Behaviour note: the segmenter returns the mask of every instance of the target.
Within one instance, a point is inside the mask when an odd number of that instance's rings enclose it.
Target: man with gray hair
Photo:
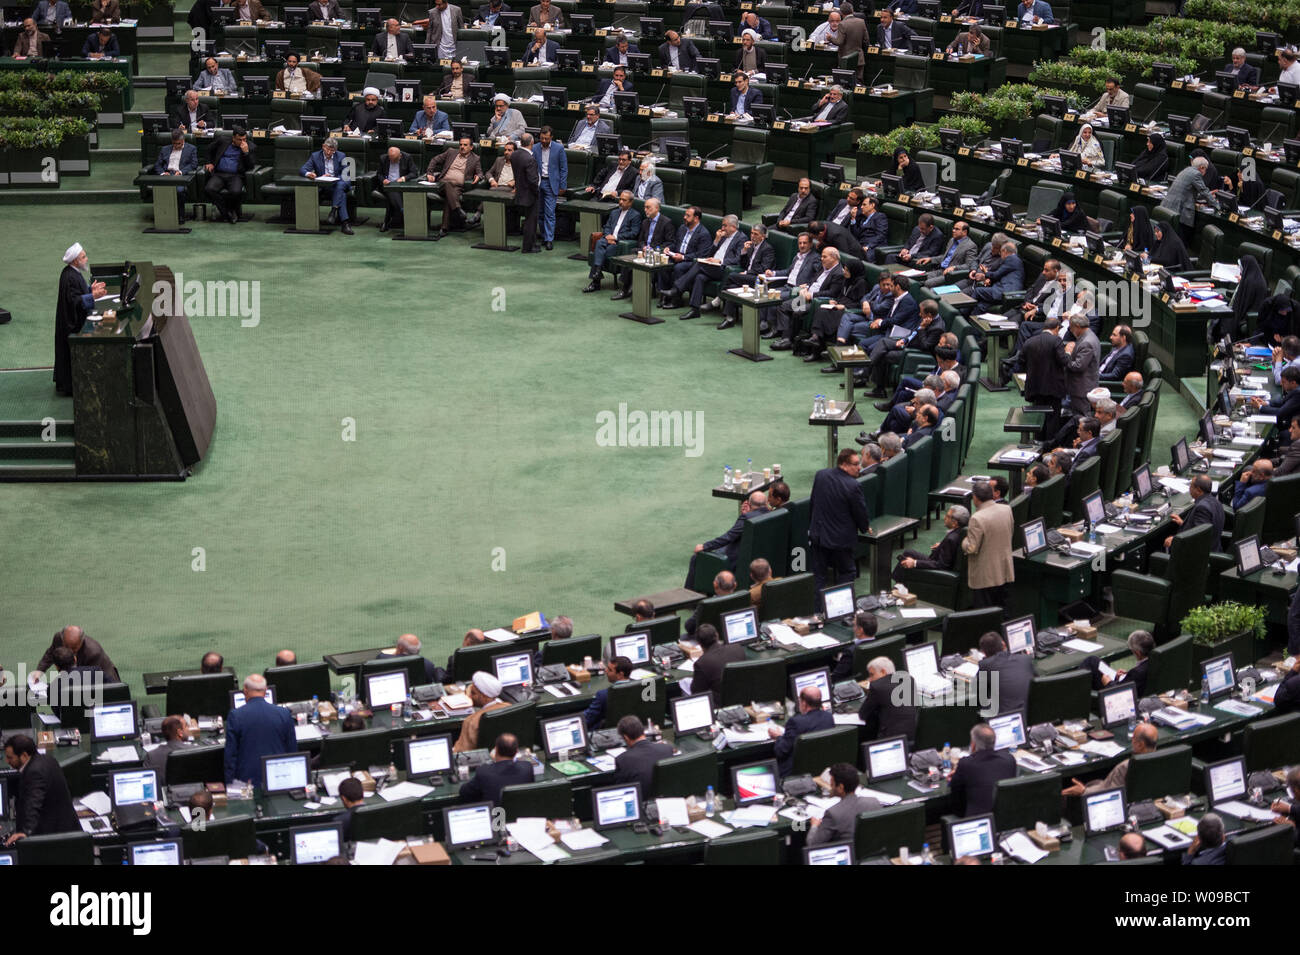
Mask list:
[[[969,755],[959,761],[949,780],[949,786],[958,815],[965,817],[992,812],[997,781],[1015,777],[1017,772],[1015,760],[1009,751],[996,749],[996,732],[986,723],[978,723],[971,729]]]
[[[574,624],[571,618],[565,615],[559,615],[552,619],[550,623],[550,639],[555,640],[566,639],[573,636],[574,628]]]
[[[350,225],[347,201],[351,183],[348,177],[347,157],[338,148],[338,140],[331,136],[324,141],[320,150],[311,154],[300,170],[301,175],[313,180],[324,177],[331,181],[319,187],[320,193],[329,193],[331,208],[328,220],[329,224],[341,223],[341,231],[347,235],[355,234]]]
[[[843,88],[839,85],[833,85],[827,93],[815,104],[813,113],[807,119],[814,122],[833,124],[848,121],[850,109],[849,104],[845,101]]]
[[[245,706],[229,711],[226,720],[226,737],[224,759],[224,774],[227,787],[237,780],[260,785],[262,757],[292,753],[297,750],[294,718],[286,708],[269,703],[266,699],[267,684],[263,675],[254,673],[247,676],[243,684]]]
[[[754,286],[760,277],[771,270],[775,264],[775,249],[767,239],[767,227],[759,223],[751,227],[750,238],[742,247],[739,265],[742,270],[728,275],[722,282],[722,290],[745,286]],[[731,327],[738,323],[737,315],[738,306],[728,300],[722,305],[726,318],[719,328]]]
[[[633,188],[634,198],[645,200],[652,198],[662,202],[666,196],[662,180],[655,175],[655,162],[651,159],[647,158],[640,163],[639,172]]]
[[[842,294],[844,287],[843,270],[840,266],[840,251],[832,245],[821,248],[821,269],[811,282],[792,291],[791,296],[783,301],[778,310],[777,325],[779,337],[771,346],[771,350],[792,350],[796,317],[796,310],[801,317],[807,311],[814,299],[819,296],[834,299]]]
[[[1087,395],[1097,387],[1099,371],[1100,345],[1096,335],[1092,332],[1087,314],[1075,313],[1070,316],[1070,330],[1075,340],[1067,342],[1064,347],[1066,355],[1065,373],[1066,379],[1066,405],[1081,416],[1090,414],[1091,404]]]
[[[1246,51],[1241,47],[1236,47],[1231,51],[1230,62],[1223,67],[1223,72],[1228,72],[1235,76],[1240,87],[1254,87],[1259,85],[1260,76],[1259,69],[1246,61]]]
[[[740,542],[746,522],[752,517],[770,511],[765,493],[761,491],[753,491],[741,505],[740,514],[730,529],[720,536],[701,544],[695,546],[688,568],[685,587],[694,590],[698,554],[707,551],[719,551],[723,557],[729,570],[734,571]]]
[[[1213,203],[1213,195],[1204,183],[1204,173],[1210,164],[1205,157],[1194,157],[1188,166],[1179,172],[1170,185],[1165,196],[1157,207],[1173,214],[1178,221],[1180,234],[1185,243],[1192,243],[1197,201]]]
[[[863,446],[861,456],[862,462],[859,475],[869,473],[883,461],[882,450],[877,444],[860,436],[854,439]]]
[[[1100,432],[1099,436],[1103,437],[1116,429],[1116,422],[1118,415],[1118,407],[1115,401],[1109,398],[1102,398],[1093,403],[1093,413],[1100,425]]]
[[[906,584],[911,569],[953,571],[960,551],[961,542],[970,518],[970,511],[962,505],[953,505],[946,512],[944,522],[947,534],[932,546],[928,557],[913,549],[906,549],[900,553],[898,563],[893,573],[894,581]]]
[[[897,433],[891,432],[886,432],[879,435],[877,440],[882,454],[882,460],[887,461],[901,453],[903,449],[903,444],[902,439]]]
[[[740,265],[744,240],[738,233],[739,219],[733,214],[724,217],[720,227],[715,234],[713,246],[708,255],[697,259],[675,282],[672,291],[673,297],[680,298],[689,288],[690,292],[689,304],[691,309],[680,318],[685,319],[700,318],[704,297],[704,286],[707,281],[722,281],[729,267]]]
[[[980,251],[975,264],[969,273],[957,282],[959,289],[968,293],[977,282],[981,282],[983,278],[1000,260],[1002,246],[1010,239],[1005,232],[994,232],[989,241]]]
[[[712,584],[713,596],[723,596],[735,593],[737,588],[737,580],[734,573],[728,570],[722,570],[715,575]],[[701,610],[701,605],[697,604],[692,616],[685,621],[683,629],[687,635],[694,635],[699,625]]]
[[[399,637],[393,649],[385,651],[377,658],[381,660],[407,656],[420,656],[422,647],[420,639],[415,634],[407,633]],[[423,665],[421,682],[425,684],[440,683],[446,680],[447,674],[443,672],[431,661],[421,658]]]
[[[867,664],[867,678],[870,682],[859,715],[864,724],[862,739],[868,741],[900,735],[907,737],[909,746],[915,742],[917,719],[914,688],[910,676],[904,671],[896,671],[893,661],[889,657],[881,656],[871,659]]]
[[[1197,835],[1182,858],[1183,865],[1226,865],[1226,849],[1225,830],[1221,816],[1216,813],[1208,812],[1200,820],[1197,825]]]
[[[54,665],[54,653],[61,648],[69,649],[73,654],[75,666],[82,668],[97,669],[104,673],[104,681],[112,683],[121,682],[117,669],[101,645],[91,637],[86,636],[82,627],[74,625],[68,625],[55,634],[50,645],[40,659],[33,674],[44,672]]]

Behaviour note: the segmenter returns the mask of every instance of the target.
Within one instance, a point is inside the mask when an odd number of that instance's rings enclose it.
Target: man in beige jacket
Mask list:
[[[1011,508],[994,500],[992,486],[986,482],[974,484],[973,493],[976,511],[971,517],[962,547],[968,558],[968,585],[972,594],[972,606],[976,608],[995,606],[1006,607],[1007,585],[1015,579],[1012,552],[1014,521]]]

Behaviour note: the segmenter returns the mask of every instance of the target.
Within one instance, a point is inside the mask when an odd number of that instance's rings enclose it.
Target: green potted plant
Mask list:
[[[138,22],[138,36],[142,39],[173,39],[173,29],[175,16],[173,4],[167,0],[131,0],[123,3],[123,16],[136,18]]]
[[[1253,663],[1257,654],[1254,641],[1264,638],[1266,614],[1265,609],[1229,601],[1195,608],[1181,621],[1181,632],[1193,635],[1193,662],[1198,664],[1207,659],[1231,652],[1236,666]]]

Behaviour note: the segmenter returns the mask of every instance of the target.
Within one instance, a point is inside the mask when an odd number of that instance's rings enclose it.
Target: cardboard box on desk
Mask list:
[[[1076,621],[1066,624],[1066,629],[1070,630],[1076,637],[1089,640],[1093,640],[1097,637],[1098,633],[1096,626],[1089,624],[1084,624]]]
[[[1072,543],[1082,541],[1086,535],[1085,529],[1068,526],[1064,526],[1057,529],[1061,536]]]
[[[892,596],[901,602],[901,606],[910,607],[916,604],[917,598],[915,594],[908,592],[904,593],[896,589],[891,592]]]
[[[1175,806],[1168,803],[1163,799],[1155,799],[1154,804],[1166,820],[1180,818],[1185,815],[1186,809],[1180,806]]]
[[[574,664],[567,667],[570,676],[573,681],[580,684],[588,683],[591,678],[590,672],[584,667],[579,664]]]
[[[408,845],[407,849],[418,865],[450,865],[451,861],[448,853],[440,843],[423,843],[416,845]]]
[[[1040,849],[1049,852],[1059,852],[1061,847],[1060,839],[1056,836],[1039,834],[1036,829],[1026,829],[1026,834],[1031,841]]]

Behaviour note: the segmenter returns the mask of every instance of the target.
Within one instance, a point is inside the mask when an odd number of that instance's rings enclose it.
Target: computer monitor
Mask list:
[[[1166,121],[1170,129],[1170,138],[1176,141],[1183,140],[1186,135],[1190,132],[1191,122],[1188,116],[1180,114],[1167,114]]]
[[[1136,250],[1126,249],[1122,253],[1124,273],[1127,275],[1133,275],[1142,276],[1145,272],[1140,252]]]
[[[1215,84],[1218,92],[1229,96],[1237,89],[1238,81],[1238,76],[1230,71],[1217,71],[1215,74]]]
[[[641,631],[616,635],[610,638],[611,655],[615,657],[624,656],[634,664],[642,664],[650,662],[650,649],[651,643],[649,633]]]
[[[1124,128],[1130,121],[1130,108],[1123,106],[1108,106],[1106,110],[1109,128],[1113,132],[1123,132]]]
[[[1021,525],[1021,531],[1024,542],[1025,557],[1031,557],[1043,551],[1048,547],[1044,522],[1041,518],[1035,518]]]
[[[1149,466],[1146,464],[1142,464],[1133,470],[1131,483],[1134,500],[1139,503],[1143,502],[1151,494],[1153,487]]]
[[[1059,238],[1062,234],[1060,222],[1056,217],[1048,215],[1039,216],[1039,222],[1043,238],[1049,240],[1052,238]],[[1063,169],[1064,170],[1065,153],[1062,153]]]
[[[1068,150],[1060,150],[1059,157],[1062,175],[1071,176],[1082,169],[1082,162],[1080,154],[1076,151]]]
[[[261,779],[263,792],[268,793],[285,792],[304,789],[310,780],[310,753],[304,752],[263,756]]]
[[[1229,144],[1229,149],[1239,151],[1249,145],[1250,141],[1250,131],[1244,128],[1233,126],[1225,126],[1225,135]]]
[[[941,6],[938,0],[920,0],[917,4],[918,16],[933,20],[937,20],[941,12]]]
[[[1116,162],[1113,167],[1119,185],[1125,187],[1136,181],[1135,172],[1135,168],[1132,163]]]
[[[135,701],[128,701],[97,706],[92,708],[91,731],[93,742],[98,742],[135,739],[139,734],[138,715]]]
[[[772,801],[778,793],[778,770],[775,758],[754,763],[735,766],[731,769],[732,792],[737,806],[743,806],[755,803]]]
[[[804,847],[804,860],[806,865],[820,865],[851,866],[856,865],[853,842],[838,842],[834,843],[824,843],[818,846]]]
[[[905,665],[904,669],[914,677],[939,676],[937,644],[933,641],[904,648],[903,653]]]
[[[450,735],[443,734],[434,736],[407,739],[403,741],[406,759],[406,775],[408,780],[421,779],[451,770],[452,739]]]
[[[1002,156],[1004,160],[1009,160],[1014,161],[1023,158],[1024,149],[1024,145],[1022,141],[1016,138],[1010,138],[1004,137],[1000,139]]]
[[[1125,724],[1137,716],[1137,688],[1127,682],[1103,688],[1098,694],[1098,708],[1102,725],[1107,729]]]
[[[985,4],[983,7],[983,22],[990,25],[1000,25],[1004,23],[1006,19],[1006,6]]]
[[[707,23],[707,31],[709,36],[713,39],[716,44],[730,45],[734,32],[731,22],[726,20],[709,20]]]
[[[300,124],[303,135],[322,139],[328,137],[329,131],[327,118],[322,115],[311,115],[303,114],[300,119]]]
[[[1005,622],[1003,626],[1004,637],[1009,653],[1021,653],[1033,655],[1035,642],[1035,622],[1033,616],[1025,616]]]
[[[1263,210],[1263,215],[1266,227],[1272,231],[1281,231],[1284,227],[1284,223],[1282,211],[1272,206],[1265,206]]]
[[[1206,765],[1204,774],[1205,784],[1205,793],[1211,809],[1219,803],[1244,798],[1247,792],[1247,781],[1248,777],[1244,755],[1231,758]]]
[[[790,679],[791,693],[791,699],[798,701],[803,690],[812,687],[820,691],[822,709],[830,710],[832,701],[830,671],[828,667],[822,667],[816,669],[805,671],[791,675]]]
[[[722,616],[722,627],[724,642],[731,644],[743,645],[759,639],[760,634],[756,611],[753,607],[731,612]]]
[[[339,101],[348,99],[348,92],[345,77],[321,77],[320,97],[324,100],[332,100]],[[304,115],[304,121],[308,118]]]
[[[922,35],[912,35],[908,41],[910,54],[918,56],[928,57],[935,51],[934,37]]]
[[[660,17],[651,17],[639,16],[638,33],[640,38],[658,40],[664,35],[664,20]]]
[[[1203,680],[1207,686],[1212,700],[1228,695],[1236,688],[1236,676],[1232,654],[1228,653],[1204,660],[1201,665],[1202,669]]]
[[[405,702],[408,696],[408,674],[404,669],[368,674],[365,680],[365,689],[366,701],[372,709],[386,707]]]
[[[1175,75],[1176,69],[1173,64],[1161,62],[1152,63],[1152,80],[1153,84],[1163,87],[1168,87],[1172,82]]]
[[[468,137],[472,142],[478,140],[478,128],[475,123],[461,122],[453,122],[452,125],[453,136],[458,143],[460,139]]]
[[[641,52],[635,53],[628,52],[627,61],[628,73],[633,76],[644,76],[649,74],[651,69],[650,54]]]
[[[1068,103],[1066,97],[1054,95],[1042,95],[1043,112],[1050,116],[1059,119],[1063,118],[1067,109]]]
[[[691,150],[689,143],[677,140],[664,140],[664,147],[670,166],[686,166],[690,160]]]
[[[632,116],[636,114],[639,103],[639,94],[634,91],[623,91],[613,93],[613,100],[614,112],[620,116]]]
[[[838,188],[839,184],[845,181],[846,173],[845,167],[841,164],[833,163],[821,163],[819,168],[826,188],[833,190]]]
[[[885,200],[897,200],[901,194],[901,187],[902,181],[901,176],[887,173],[882,173],[880,179],[881,185],[880,189],[881,193],[881,197]]]
[[[994,816],[990,813],[951,821],[946,824],[948,832],[948,844],[954,859],[967,856],[980,857],[991,855],[996,850]]]
[[[1084,815],[1087,835],[1094,835],[1123,827],[1127,822],[1126,803],[1123,788],[1114,788],[1084,794]]]
[[[354,26],[378,31],[381,27],[382,21],[381,8],[370,8],[356,7],[353,18]]]
[[[493,807],[489,801],[461,806],[444,808],[444,845],[456,850],[497,843],[499,837],[493,826]]]
[[[960,130],[944,127],[939,128],[939,136],[941,149],[945,152],[955,152],[963,145],[963,138]]]
[[[178,866],[183,864],[183,856],[182,843],[178,840],[158,840],[153,841],[130,843],[128,847],[128,861],[131,866],[151,865],[156,866]]]
[[[342,823],[331,823],[298,827],[289,830],[290,850],[291,862],[296,865],[311,864],[321,864],[341,855],[343,842]]]
[[[154,769],[132,769],[109,772],[109,792],[112,805],[115,809],[122,806],[141,804],[151,804],[158,801],[159,797],[157,774]]]
[[[782,63],[776,63],[769,60],[766,64],[764,70],[768,82],[781,87],[785,86],[789,78],[789,65]],[[852,75],[856,75],[849,71]]]
[[[485,65],[496,68],[509,68],[511,60],[511,53],[509,49],[505,47],[497,47],[487,46],[484,51],[483,61]]]
[[[0,866],[13,866],[17,864],[16,852],[11,850],[9,851],[0,851]]]
[[[698,57],[696,61],[696,73],[708,79],[718,79],[721,69],[719,59],[710,57]]]
[[[588,741],[585,722],[581,713],[543,720],[540,724],[542,736],[547,756],[552,759],[563,758],[573,750],[586,751]]]
[[[602,787],[593,787],[591,791],[594,824],[597,829],[606,829],[632,826],[642,819],[640,782],[632,782]]]
[[[1262,562],[1258,537],[1253,535],[1234,544],[1236,558],[1237,572],[1240,577],[1247,576],[1256,572],[1262,568]]]
[[[941,208],[946,209],[957,209],[961,204],[961,198],[960,189],[954,187],[940,186],[935,190],[938,197]]]
[[[470,82],[466,86],[466,101],[473,104],[489,103],[493,98],[495,94],[495,86],[491,83]]]
[[[230,706],[231,710],[242,708],[246,702],[245,693],[241,690],[229,690]],[[275,687],[268,685],[265,695],[266,702],[275,705]]]
[[[1191,457],[1187,442],[1185,437],[1180,437],[1171,448],[1172,464],[1172,468],[1175,473],[1181,473],[1191,466]]]
[[[169,76],[165,78],[166,98],[183,98],[184,94],[191,88],[193,80],[188,76]]]
[[[376,123],[375,134],[378,138],[381,146],[386,141],[392,138],[400,138],[403,134],[407,125],[404,119],[390,118],[377,118]]]
[[[748,113],[754,121],[754,128],[770,129],[776,117],[774,106],[769,104],[753,104],[746,107]]]
[[[243,93],[245,97],[268,97],[270,94],[270,78],[267,76],[259,76],[245,75],[242,80]]]
[[[993,216],[995,222],[1002,224],[1008,223],[1013,221],[1013,211],[1011,203],[1007,201],[998,199],[994,199],[990,201],[990,206]]]
[[[340,61],[345,62],[364,62],[366,57],[365,52],[365,44],[361,42],[351,41],[340,41],[338,45],[338,52]]]
[[[308,19],[309,7],[299,7],[287,6],[282,9],[282,19],[286,27],[291,28],[303,28],[307,26],[309,21]]]
[[[517,33],[524,29],[525,23],[525,14],[520,11],[509,11],[503,10],[498,14],[497,21],[497,25],[501,26],[507,33]]]
[[[285,60],[291,49],[291,42],[286,39],[266,39],[264,43],[264,55],[267,60],[274,62],[281,62]],[[244,77],[244,85],[245,93],[247,94],[249,77]]]
[[[848,583],[823,589],[821,593],[825,621],[840,620],[847,621],[855,615],[856,607],[853,583]]]
[[[568,101],[568,91],[566,87],[543,86],[541,90],[543,98],[543,104],[545,109],[552,110],[560,110],[564,109]]]
[[[594,16],[590,14],[573,14],[569,16],[570,29],[573,35],[578,36],[593,36],[595,31],[594,20]]]
[[[621,138],[618,134],[612,134],[598,133],[596,137],[597,156],[602,160],[612,156],[617,156],[622,147]]]
[[[709,111],[707,98],[686,96],[682,98],[682,105],[685,118],[689,121],[704,121]]]
[[[1086,246],[1089,252],[1099,255],[1104,254],[1105,250],[1105,240],[1101,233],[1087,231],[1084,233]]]
[[[504,688],[511,687],[528,687],[533,683],[532,662],[532,652],[528,651],[507,653],[492,658],[492,662],[496,676]]]
[[[407,57],[408,65],[432,65],[438,61],[437,44],[412,43],[412,53]]]
[[[1083,504],[1087,523],[1093,527],[1105,521],[1105,504],[1102,493],[1099,489],[1086,496],[1083,500]]]
[[[681,735],[687,733],[710,729],[713,723],[712,694],[707,692],[680,697],[671,701],[673,727],[676,734]]]
[[[906,736],[900,735],[876,740],[863,744],[864,761],[870,781],[874,783],[903,776],[908,772],[908,750]]]
[[[1279,100],[1279,105],[1286,107],[1294,107],[1296,103],[1298,95],[1300,95],[1300,85],[1289,83],[1278,82],[1277,87],[1277,92]]]
[[[1273,56],[1282,41],[1281,35],[1277,33],[1268,31],[1256,31],[1255,36],[1257,51],[1267,57]]]
[[[563,48],[557,50],[555,56],[555,67],[556,71],[573,72],[581,71],[582,59],[582,54],[580,50]],[[567,103],[567,87],[565,100]]]
[[[1026,736],[1023,712],[1018,710],[1007,713],[1003,713],[988,719],[988,725],[995,733],[995,750],[1013,750],[1025,744]]]

